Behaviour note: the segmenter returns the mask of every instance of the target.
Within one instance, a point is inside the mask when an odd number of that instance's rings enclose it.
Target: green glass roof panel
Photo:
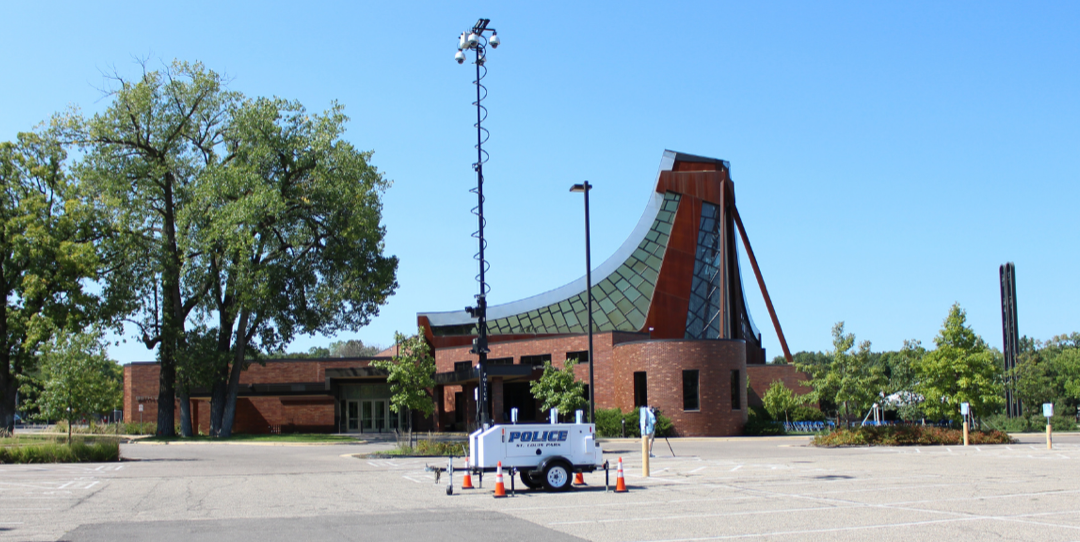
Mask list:
[[[655,289],[655,285],[670,236],[670,232],[681,198],[676,193],[667,193],[649,231],[630,257],[607,276],[593,285],[594,311],[593,317],[596,329],[606,331],[618,330],[637,331],[642,327]],[[586,330],[586,294],[582,292],[569,298],[536,310],[489,321],[489,331],[493,334],[528,334],[580,333]],[[442,326],[432,330],[437,335],[464,335],[475,334],[475,325],[459,326]]]
[[[615,309],[615,305],[608,297],[603,299],[599,300],[599,305],[601,309],[604,313],[612,313]]]

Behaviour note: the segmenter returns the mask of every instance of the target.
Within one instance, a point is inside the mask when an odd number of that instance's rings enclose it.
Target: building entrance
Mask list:
[[[346,426],[348,432],[381,432],[397,430],[401,427],[400,415],[391,411],[389,400],[383,399],[375,399],[373,400],[346,400]]]
[[[396,413],[391,410],[390,389],[387,384],[379,383],[375,384],[346,384],[339,387],[340,408],[340,427],[342,432],[353,432],[370,433],[389,432],[408,428],[408,416],[406,412]]]

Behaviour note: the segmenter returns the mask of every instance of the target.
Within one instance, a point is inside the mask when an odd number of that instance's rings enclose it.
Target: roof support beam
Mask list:
[[[732,204],[731,208],[734,219],[737,226],[743,243],[746,249],[754,272],[780,343],[786,360],[788,364],[792,364],[793,360],[779,322],[757,262],[752,249],[740,216],[736,207]]]

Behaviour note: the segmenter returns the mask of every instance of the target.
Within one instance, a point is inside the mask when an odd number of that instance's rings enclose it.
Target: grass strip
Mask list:
[[[456,441],[420,440],[416,442],[416,446],[411,446],[406,443],[399,443],[396,449],[374,453],[366,455],[369,457],[397,457],[401,456],[422,457],[433,457],[462,456],[467,454],[467,444],[464,440]]]
[[[265,443],[310,443],[341,444],[358,443],[358,436],[353,436],[329,434],[291,433],[287,434],[235,434],[227,438],[223,438],[201,435],[190,437],[182,437],[178,436],[170,437],[149,437],[141,440],[141,442],[242,442]]]
[[[108,462],[120,461],[119,441],[115,439],[73,440],[70,445],[62,441],[42,439],[30,439],[23,441],[23,437],[14,437],[0,440],[0,464],[55,463]]]

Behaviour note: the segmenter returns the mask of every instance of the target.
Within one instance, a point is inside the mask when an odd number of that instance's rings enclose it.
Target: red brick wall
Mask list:
[[[156,363],[133,363],[124,366],[124,400],[123,405],[125,422],[157,422],[157,404],[159,388],[160,366]],[[176,419],[179,422],[179,403],[174,404]],[[140,416],[138,409],[141,403],[144,409]]]
[[[625,412],[634,407],[634,389],[633,372],[646,371],[649,403],[671,419],[679,436],[716,436],[741,434],[746,420],[746,393],[740,393],[740,409],[732,410],[731,383],[731,370],[739,370],[740,390],[745,390],[745,342],[735,340],[677,340],[642,341],[616,345],[614,351],[616,369],[615,373],[616,405]],[[683,411],[682,370],[699,370],[699,409],[695,411]]]
[[[647,334],[618,332],[594,334],[594,359],[595,396],[597,408],[619,408],[625,412],[634,408],[633,372],[646,371],[650,402],[672,420],[679,435],[689,436],[741,434],[746,417],[746,388],[745,345],[743,341],[687,340],[647,340]],[[575,335],[493,343],[488,358],[514,357],[514,364],[520,363],[521,356],[551,354],[553,365],[562,367],[567,353],[588,350],[587,335]],[[692,412],[682,411],[682,372],[685,368],[699,370],[700,410]],[[455,362],[468,361],[474,365],[478,358],[469,352],[469,346],[436,349],[437,372],[453,371]],[[454,393],[462,390],[462,386],[447,386],[442,397],[443,424],[448,427],[454,420]],[[731,370],[740,370],[741,409],[731,410]],[[579,380],[588,382],[588,365],[576,366],[575,373]],[[463,389],[470,407],[473,395],[472,386]],[[467,423],[475,413],[470,409],[465,418]],[[493,398],[501,398],[500,394],[493,392]]]
[[[809,380],[809,376],[797,370],[794,365],[780,364],[747,365],[747,373],[750,379],[749,406],[761,406],[764,394],[774,381],[781,381],[788,388],[801,395],[811,392],[812,388],[802,385],[801,382]]]
[[[520,364],[521,356],[550,354],[553,365],[560,368],[564,366],[567,352],[588,351],[588,335],[573,335],[490,343],[488,359],[514,357],[514,364]],[[615,390],[609,377],[615,369],[612,360],[612,348],[614,344],[631,340],[640,340],[648,334],[620,332],[594,333],[593,342],[595,393],[597,408],[612,408],[615,404]],[[478,357],[470,353],[471,345],[436,349],[435,353],[437,373],[453,371],[455,362],[468,361],[474,366],[478,361]],[[454,393],[462,390],[462,386],[446,386],[443,397],[443,424],[451,424],[454,419]],[[575,377],[588,384],[589,367],[586,363],[575,366]],[[468,400],[472,401],[473,393],[472,388],[464,390]],[[499,417],[501,410],[495,409],[494,415]],[[540,371],[535,371],[535,377],[540,377]],[[493,396],[502,397],[493,392]],[[466,417],[467,422],[473,418]]]
[[[234,429],[236,433],[296,432],[336,432],[335,420],[335,403],[333,397],[242,397],[238,400]],[[371,363],[369,359],[344,359],[340,360],[268,360],[265,365],[253,364],[240,374],[240,385],[278,383],[324,382],[326,368],[366,367]],[[124,366],[124,421],[139,421],[138,403],[144,405],[142,421],[156,421],[160,366],[156,363],[134,363]],[[203,434],[209,433],[209,400],[193,400],[193,422]],[[175,416],[179,423],[179,406],[177,402]]]

